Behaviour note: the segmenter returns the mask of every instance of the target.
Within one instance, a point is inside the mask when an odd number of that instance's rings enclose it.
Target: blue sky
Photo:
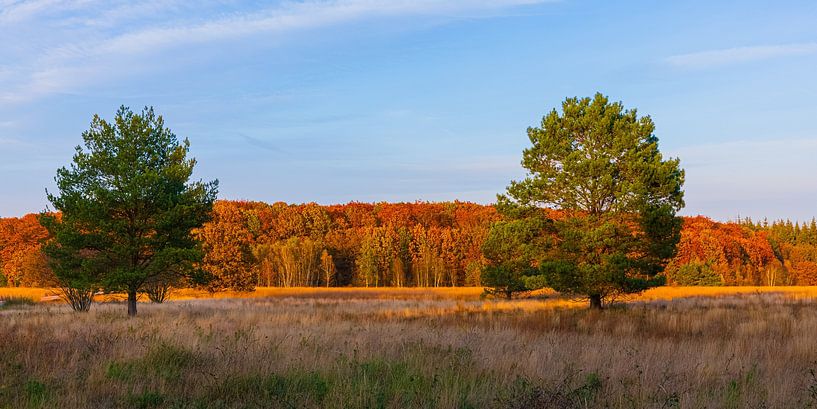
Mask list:
[[[178,136],[190,138],[200,178],[221,180],[220,198],[298,202],[462,200],[491,203],[510,181],[525,175],[518,162],[528,142],[525,130],[568,96],[589,96],[597,91],[653,117],[664,153],[680,157],[687,172],[685,214],[702,214],[723,220],[741,216],[804,219],[817,215],[817,2],[648,1],[426,0],[358,0],[263,2],[203,1],[0,0],[0,216],[17,216],[46,208],[45,189],[53,186],[54,170],[68,163],[94,112],[110,119],[120,104],[136,109],[152,104]]]

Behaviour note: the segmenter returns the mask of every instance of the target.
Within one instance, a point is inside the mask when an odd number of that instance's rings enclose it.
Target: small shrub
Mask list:
[[[672,275],[672,279],[675,284],[686,286],[718,286],[722,285],[722,281],[721,276],[714,271],[710,265],[706,263],[693,262],[684,265],[677,269]]]
[[[154,303],[162,303],[167,300],[168,297],[171,292],[172,287],[169,283],[163,282],[160,282],[148,285],[147,285],[144,290],[150,301]]]
[[[500,297],[511,300],[515,295],[529,291],[520,274],[515,269],[504,266],[486,266],[483,271],[481,279],[485,287],[483,296],[489,296]]]
[[[94,294],[97,291],[93,288],[87,287],[75,287],[68,286],[61,288],[61,297],[67,301],[74,311],[79,312],[85,312],[89,311],[92,303]]]

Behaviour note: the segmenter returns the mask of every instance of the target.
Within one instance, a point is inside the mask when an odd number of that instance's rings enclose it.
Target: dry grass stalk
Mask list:
[[[581,305],[557,298],[506,301],[479,300],[477,292],[460,289],[264,289],[257,298],[179,300],[161,305],[145,304],[139,318],[125,318],[122,304],[99,304],[87,314],[74,314],[61,304],[43,304],[22,310],[0,310],[0,407],[442,407],[683,407],[803,407],[817,403],[817,342],[817,305],[815,288],[784,288],[777,292],[748,289],[704,289],[702,296],[687,289],[656,289],[623,306],[600,312],[571,307]]]

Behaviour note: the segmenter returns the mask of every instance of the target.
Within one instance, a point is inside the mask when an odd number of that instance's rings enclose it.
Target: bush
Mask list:
[[[151,302],[156,303],[162,303],[166,301],[172,289],[172,285],[167,282],[159,282],[147,285],[144,289],[145,294],[146,294]]]
[[[722,280],[719,274],[714,271],[709,264],[705,263],[693,262],[681,266],[672,275],[672,281],[676,284],[686,286],[718,286],[722,285]]]
[[[525,283],[519,273],[510,268],[503,266],[487,266],[482,273],[482,281],[483,285],[491,288],[485,288],[484,295],[493,296],[500,296],[508,299],[512,299],[514,295],[528,291]]]
[[[61,296],[67,301],[74,311],[79,312],[85,312],[89,311],[94,298],[95,289],[86,287],[75,287],[66,286],[61,289]]]

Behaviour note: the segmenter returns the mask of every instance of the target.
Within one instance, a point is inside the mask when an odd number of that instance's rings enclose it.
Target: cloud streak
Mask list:
[[[46,48],[27,65],[17,67],[10,82],[21,85],[0,95],[0,102],[24,102],[51,94],[74,91],[78,88],[110,79],[112,75],[124,76],[135,71],[155,68],[156,61],[144,57],[184,47],[194,47],[221,41],[234,41],[253,36],[268,36],[302,30],[310,30],[364,20],[431,15],[454,18],[465,17],[472,13],[487,13],[512,7],[541,3],[546,0],[468,0],[460,1],[438,0],[339,0],[315,1],[289,2],[275,7],[230,14],[218,14],[214,17],[187,22],[174,19],[142,26],[122,32],[104,30],[83,38],[70,40]],[[0,16],[0,21],[15,22],[34,20],[45,13],[52,15],[58,11],[48,8],[54,5],[59,10],[75,10],[94,1],[88,0],[58,7],[49,0],[35,0],[11,4]],[[109,9],[97,18],[89,17],[84,20],[87,27],[106,26],[100,23],[113,13]],[[130,5],[127,14],[152,14],[160,8],[154,2],[146,2],[145,7],[152,13],[141,13]]]
[[[817,54],[817,42],[803,43],[780,45],[770,45],[739,47],[704,51],[670,56],[665,60],[669,65],[680,68],[699,69],[707,68],[765,60],[788,57]]]

